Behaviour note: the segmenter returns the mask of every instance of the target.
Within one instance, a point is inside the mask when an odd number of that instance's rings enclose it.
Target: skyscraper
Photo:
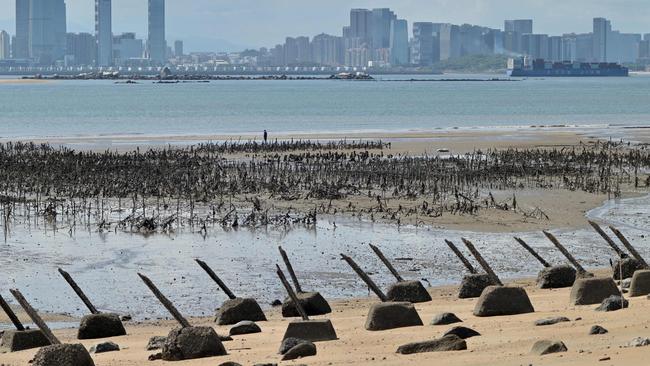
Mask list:
[[[166,57],[167,47],[165,37],[165,0],[148,0],[148,37],[147,48],[149,57],[152,62],[159,64],[163,64],[167,61]]]
[[[113,63],[113,50],[112,45],[113,41],[112,32],[112,4],[111,0],[95,0],[95,38],[97,51],[96,62],[97,66],[104,67],[111,66]]]
[[[372,12],[367,9],[352,9],[350,13],[350,38],[359,38],[367,41],[371,38],[372,22]]]
[[[593,18],[593,44],[592,51],[593,61],[598,62],[608,62],[608,57],[607,50],[609,46],[608,43],[608,39],[612,32],[611,22],[604,18]]]
[[[438,61],[434,56],[435,52],[434,51],[434,28],[433,23],[427,22],[417,22],[413,24],[413,37],[411,62],[415,65],[422,66],[429,66]]]
[[[390,48],[391,64],[395,66],[398,65],[407,65],[409,61],[408,31],[408,24],[406,20],[400,19],[395,19],[391,21],[390,34]]]
[[[66,37],[66,54],[71,63],[75,65],[83,65],[88,66],[95,65],[97,56],[96,47],[96,41],[94,36],[89,33],[68,33]]]
[[[65,53],[66,35],[66,13],[64,0],[30,0],[29,11],[29,45],[30,57],[42,65],[48,65],[58,60],[62,60]]]
[[[176,40],[174,43],[174,53],[176,57],[180,57],[183,56],[184,52],[183,47],[184,49],[183,41],[181,40]]]
[[[373,49],[388,49],[390,46],[390,35],[391,23],[397,16],[388,8],[372,9],[372,20],[371,27],[372,45]]]
[[[18,59],[25,59],[29,58],[29,28],[30,0],[16,0],[15,4],[16,16],[15,15],[16,23],[15,41],[13,44],[13,58]]]
[[[8,33],[6,31],[2,30],[1,32],[0,30],[0,60],[5,59],[9,59],[10,57],[10,37]]]
[[[505,20],[504,25],[504,32],[516,32],[520,34],[533,34],[533,20],[529,19],[519,19],[517,20]]]

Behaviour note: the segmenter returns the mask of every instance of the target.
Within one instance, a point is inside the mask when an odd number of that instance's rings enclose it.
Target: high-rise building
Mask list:
[[[167,61],[166,56],[167,48],[165,36],[165,0],[148,0],[148,38],[147,45],[148,55],[151,61],[158,64],[163,64]]]
[[[352,9],[350,13],[350,38],[359,38],[365,41],[371,40],[372,32],[372,12],[367,9]]]
[[[96,64],[96,60],[97,54],[95,37],[89,33],[68,33],[66,37],[66,55],[68,60],[74,65],[93,66]]]
[[[95,34],[97,54],[96,58],[97,66],[104,67],[111,66],[113,63],[113,55],[112,16],[112,0],[95,0]]]
[[[413,25],[413,40],[411,50],[411,63],[420,66],[429,66],[438,61],[440,56],[436,57],[436,50],[439,49],[439,44],[436,44],[435,40],[438,36],[434,31],[434,27],[433,23],[427,22],[415,22]]]
[[[409,62],[409,52],[408,21],[401,19],[395,19],[391,21],[390,34],[390,61],[393,66],[407,65]]]
[[[11,51],[10,36],[7,31],[2,30],[1,32],[0,30],[0,60],[7,59],[11,58]]]
[[[65,54],[66,34],[66,12],[64,0],[30,0],[29,11],[29,43],[30,57],[42,65],[48,65],[58,60],[62,60]]]
[[[535,59],[549,59],[549,39],[548,35],[544,34],[524,34],[522,37],[522,47],[525,54]]]
[[[25,59],[29,58],[29,34],[30,0],[15,0],[15,12],[16,10],[15,19],[16,27],[15,40],[13,43],[13,59]]]
[[[439,60],[445,60],[460,57],[461,53],[460,28],[459,26],[446,23],[433,23],[433,31],[438,34],[439,42]]]
[[[378,8],[372,10],[371,32],[372,44],[373,49],[390,49],[390,30],[392,21],[396,19],[396,14],[387,8]]]
[[[311,45],[312,51],[312,61],[317,64],[327,66],[337,66],[343,64],[343,38],[325,34],[319,34],[313,38]]]
[[[548,60],[557,62],[558,61],[563,61],[562,44],[562,36],[552,36],[548,38]]]
[[[520,19],[518,20],[505,20],[504,25],[504,32],[515,32],[521,34],[533,34],[533,20],[529,19]]]
[[[296,38],[297,55],[297,63],[301,64],[310,63],[312,62],[311,47],[310,42],[310,38],[305,36],[301,36]]]
[[[184,45],[182,40],[176,40],[174,43],[174,55],[177,57],[182,57],[184,54]]]
[[[598,62],[608,62],[608,56],[607,52],[609,45],[608,38],[610,38],[612,31],[611,22],[604,18],[593,18],[593,44],[592,51],[593,61]]]
[[[143,57],[144,49],[143,42],[141,39],[137,39],[135,33],[125,33],[113,37],[113,62],[117,65],[124,65],[131,59],[139,59]]]

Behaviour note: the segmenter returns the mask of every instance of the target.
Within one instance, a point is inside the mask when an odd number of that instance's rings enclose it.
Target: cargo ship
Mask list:
[[[568,61],[560,62],[552,62],[541,59],[531,60],[525,56],[520,58],[512,58],[508,60],[507,75],[513,77],[625,77],[629,76],[629,69],[618,64],[614,63],[595,63],[573,62]]]

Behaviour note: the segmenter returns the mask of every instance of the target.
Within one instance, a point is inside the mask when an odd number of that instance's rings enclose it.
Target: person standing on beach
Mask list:
[[[268,134],[267,130],[264,130],[263,136],[265,144],[266,143],[268,142]]]

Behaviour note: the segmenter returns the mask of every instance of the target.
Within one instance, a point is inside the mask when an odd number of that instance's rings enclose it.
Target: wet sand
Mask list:
[[[650,302],[645,297],[632,299],[629,309],[610,313],[594,312],[595,306],[569,306],[569,289],[541,290],[535,288],[532,279],[513,282],[525,286],[536,312],[532,314],[489,318],[479,318],[471,315],[476,299],[460,300],[456,298],[456,287],[430,288],[433,302],[415,305],[426,326],[375,332],[367,331],[363,328],[368,308],[376,299],[359,299],[333,302],[333,312],[329,317],[337,330],[339,341],[317,343],[318,356],[296,361],[279,363],[286,365],[308,364],[315,365],[431,365],[434,359],[436,364],[461,365],[640,365],[645,364],[649,348],[625,348],[627,344],[636,337],[649,337],[647,315],[650,310]],[[245,365],[266,362],[278,363],[280,359],[277,351],[288,322],[282,319],[277,308],[268,313],[270,322],[259,322],[263,333],[236,337],[234,341],[225,343],[229,356],[173,363],[191,366],[216,365],[228,361],[235,361]],[[109,339],[122,347],[122,351],[92,356],[98,366],[132,366],[147,364],[148,355],[156,352],[144,351],[149,337],[165,335],[176,324],[170,320],[151,323],[126,323],[129,336]],[[461,325],[477,330],[483,336],[467,339],[468,351],[422,354],[405,356],[394,353],[398,346],[409,342],[433,340],[454,326],[433,326],[427,325],[435,315],[442,312],[453,312],[465,321]],[[562,340],[570,351],[541,357],[530,355],[532,344],[541,339]],[[25,365],[33,356],[36,351],[25,351],[19,353],[0,355],[0,361],[10,365]],[[543,327],[533,326],[535,320],[566,315],[572,322]],[[213,326],[221,334],[227,334],[229,328],[215,326],[211,318],[197,318],[190,320],[193,325]],[[74,329],[54,331],[64,342],[76,342]],[[608,334],[595,336],[587,335],[592,325],[600,325],[609,330]],[[104,340],[82,342],[87,348]],[[609,357],[605,363],[598,361]],[[168,364],[158,360],[157,364]]]

